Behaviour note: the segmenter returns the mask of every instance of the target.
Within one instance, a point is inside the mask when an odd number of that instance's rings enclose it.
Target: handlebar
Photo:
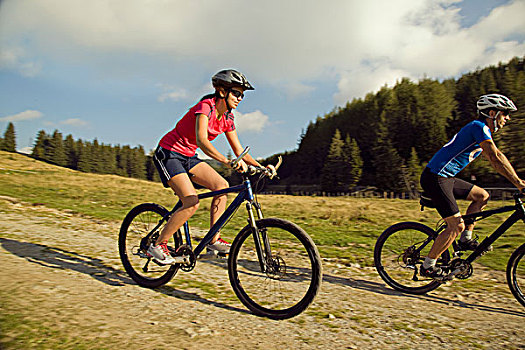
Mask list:
[[[237,165],[244,156],[249,153],[250,148],[248,145],[241,154],[235,159],[230,162],[230,165],[232,168],[236,168]]]
[[[277,164],[274,166],[275,172],[271,171],[269,168],[265,167],[261,167],[250,165],[248,165],[248,169],[245,173],[250,175],[254,175],[259,173],[267,176],[271,179],[276,176],[277,170],[280,166],[282,163],[282,157],[280,156],[279,155]],[[241,154],[235,159],[230,162],[231,168],[235,168],[242,158],[249,152],[250,148],[248,145]]]

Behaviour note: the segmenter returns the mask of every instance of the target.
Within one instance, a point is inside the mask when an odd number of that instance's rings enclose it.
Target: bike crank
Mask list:
[[[454,278],[462,279],[463,280],[468,278],[472,276],[473,272],[473,268],[471,263],[463,259],[455,259],[451,261],[449,267],[451,272],[447,275],[445,277],[446,280],[451,280]]]

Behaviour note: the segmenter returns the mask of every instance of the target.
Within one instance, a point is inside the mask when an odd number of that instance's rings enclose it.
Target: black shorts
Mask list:
[[[429,196],[434,203],[439,214],[444,218],[452,216],[459,212],[459,210],[456,199],[466,199],[474,185],[466,181],[453,177],[443,177],[433,173],[426,167],[421,176],[420,182],[425,194]]]
[[[196,155],[189,157],[173,151],[168,150],[158,146],[154,153],[153,160],[159,174],[164,187],[169,187],[168,182],[173,176],[183,173],[186,173],[190,176],[189,172],[193,167],[202,162]]]

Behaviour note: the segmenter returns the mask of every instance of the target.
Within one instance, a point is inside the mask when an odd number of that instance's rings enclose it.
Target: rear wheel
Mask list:
[[[434,241],[435,231],[428,227],[422,224],[414,222],[403,222],[391,226],[384,231],[377,240],[374,251],[374,260],[375,266],[381,278],[390,286],[399,291],[412,294],[424,294],[439,287],[441,282],[419,276],[418,272],[424,259],[427,255]],[[437,266],[448,265],[451,257],[447,249],[438,260]]]
[[[525,244],[523,244],[512,254],[509,260],[506,271],[507,275],[507,281],[510,289],[512,293],[519,302],[525,307],[525,258],[524,260],[525,253]]]
[[[167,220],[161,221],[169,212],[163,207],[157,204],[151,203],[145,203],[137,206],[128,213],[122,223],[119,235],[119,252],[121,260],[126,271],[135,282],[143,287],[154,288],[169,282],[179,269],[180,264],[170,265],[162,265],[157,263],[146,255],[146,251],[152,241],[155,241],[159,235]],[[168,242],[168,249],[174,254],[175,250],[183,243],[179,229]],[[154,230],[154,233],[147,239],[144,238]]]
[[[253,312],[258,315],[276,319],[286,319],[297,315],[306,309],[313,301],[320,288],[322,273],[321,260],[317,249],[311,238],[298,226],[288,221],[275,218],[268,218],[257,221],[259,234],[255,235],[251,226],[246,226],[237,236],[231,246],[228,267],[231,285],[241,302]],[[256,249],[255,240],[261,243],[262,251],[262,259],[263,270]]]

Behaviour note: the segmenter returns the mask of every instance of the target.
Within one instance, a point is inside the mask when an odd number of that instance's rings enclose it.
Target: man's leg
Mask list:
[[[432,259],[437,260],[442,253],[449,248],[459,234],[465,229],[465,225],[460,213],[451,216],[444,219],[447,224],[447,228],[437,237],[428,255],[429,258]]]
[[[469,193],[466,199],[472,201],[467,210],[466,214],[476,213],[482,211],[486,206],[490,196],[488,192],[482,188],[478,187],[479,186],[474,186]],[[474,227],[474,223],[470,223],[472,224],[467,225],[465,230],[462,232],[461,236],[460,241],[465,242],[472,240],[472,232]]]

